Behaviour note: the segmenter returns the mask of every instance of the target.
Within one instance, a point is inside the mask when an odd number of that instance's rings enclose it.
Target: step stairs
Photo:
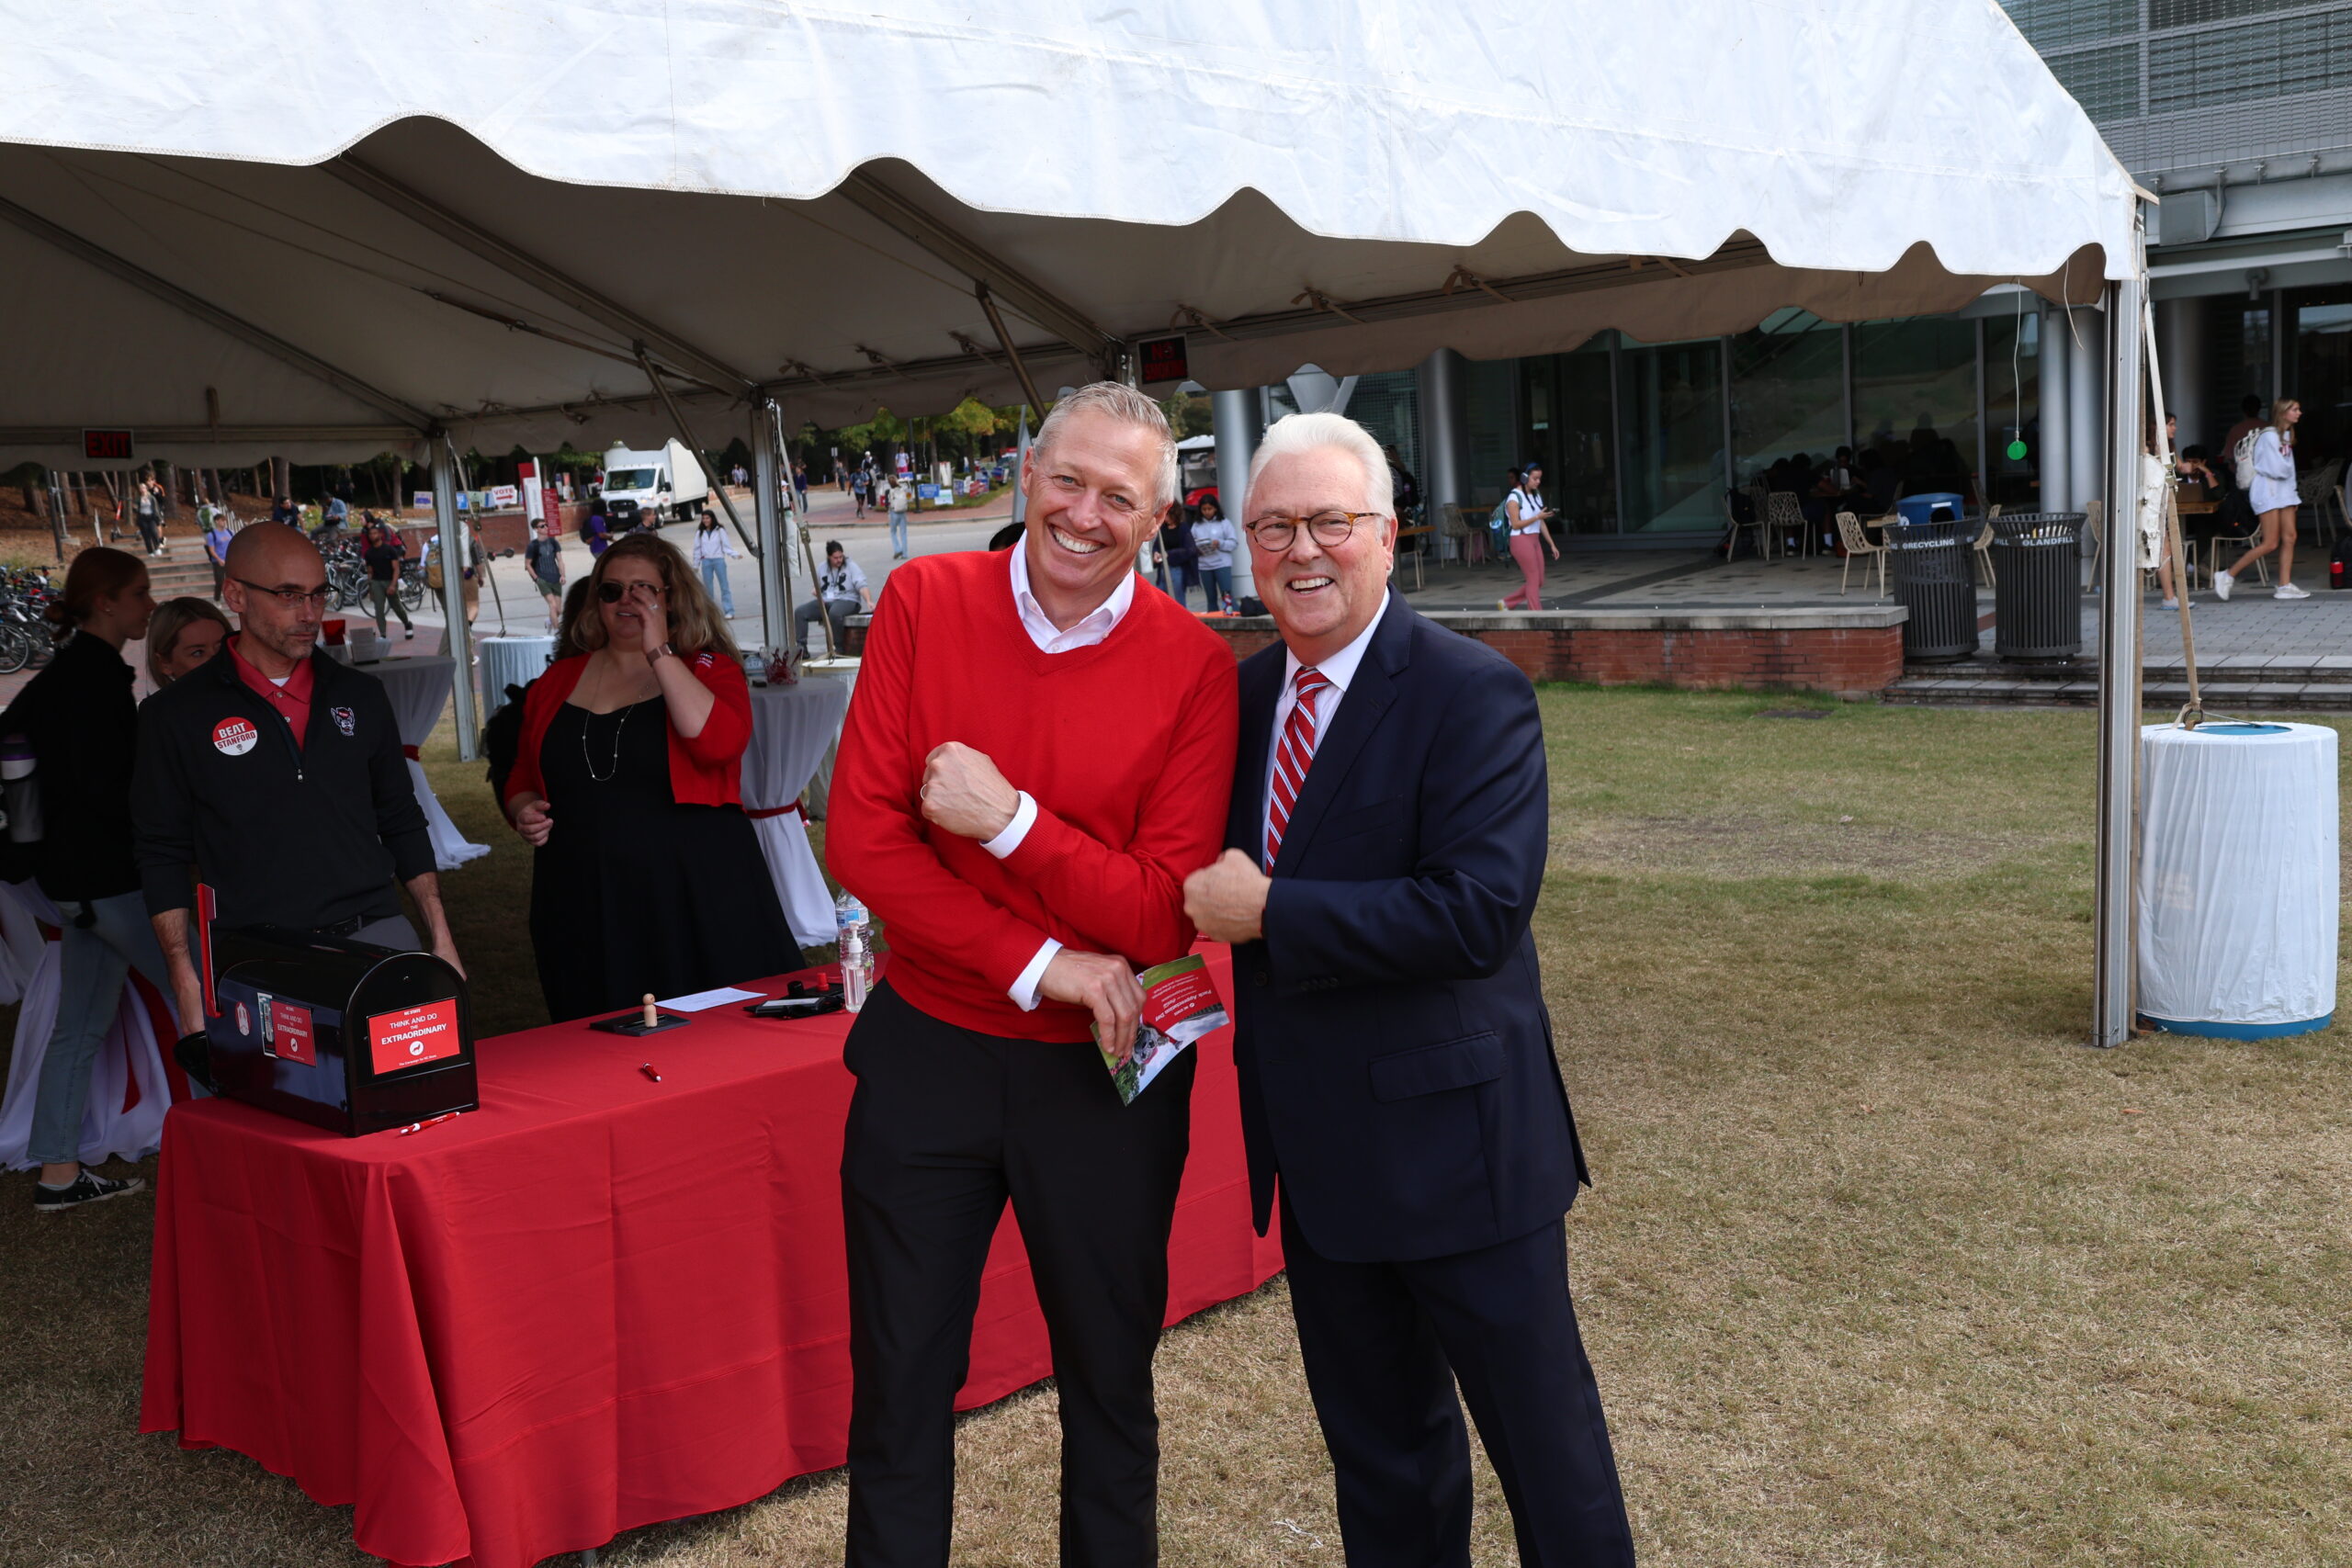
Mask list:
[[[2098,701],[2099,671],[2097,660],[2087,659],[2044,665],[2010,664],[1982,656],[1947,663],[1909,663],[1903,677],[1881,694],[1883,702],[1902,705],[2095,708]],[[2231,656],[2199,667],[2200,696],[2210,714],[2293,711],[2322,713],[2352,712],[2352,656]],[[2143,671],[2143,710],[2169,715],[2189,701],[2187,667],[2176,661],[2149,663]]]

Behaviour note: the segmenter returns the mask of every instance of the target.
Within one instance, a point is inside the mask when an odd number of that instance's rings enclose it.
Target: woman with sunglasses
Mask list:
[[[741,797],[741,761],[752,734],[750,693],[725,621],[678,548],[650,533],[625,536],[596,559],[582,612],[567,628],[585,651],[559,660],[527,689],[520,745],[503,799],[510,823],[536,850],[530,925],[549,1017],[559,1022],[633,1007],[646,992],[673,997],[784,972],[802,964]]]

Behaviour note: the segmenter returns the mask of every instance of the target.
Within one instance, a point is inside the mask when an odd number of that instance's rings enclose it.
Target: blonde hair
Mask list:
[[[1039,426],[1033,450],[1040,456],[1050,447],[1053,438],[1069,414],[1091,411],[1144,429],[1154,436],[1159,448],[1159,459],[1151,510],[1156,511],[1175,500],[1179,488],[1176,442],[1161,406],[1141,391],[1119,382],[1098,381],[1073,390],[1057,401]]]
[[[1343,415],[1329,412],[1294,413],[1279,420],[1267,432],[1252,458],[1248,477],[1250,490],[1270,460],[1279,457],[1302,455],[1317,450],[1336,449],[1354,456],[1364,473],[1366,489],[1363,510],[1386,517],[1393,516],[1394,488],[1387,459],[1375,440],[1360,423]]]
[[[653,565],[662,581],[667,601],[671,644],[684,658],[707,651],[740,660],[727,620],[703,587],[682,552],[657,535],[642,532],[623,536],[602,554],[586,581],[590,596],[599,592],[610,567],[617,560],[642,559]],[[566,621],[564,629],[583,651],[597,651],[605,646],[606,631],[596,601],[583,603],[583,613]]]
[[[2298,399],[2282,397],[2274,401],[2270,415],[2270,427],[2278,434],[2282,447],[2292,444],[2291,429],[2285,416],[2289,409],[2301,410],[2301,404]]]
[[[159,688],[169,682],[162,666],[171,658],[182,635],[191,625],[207,620],[220,626],[225,636],[232,630],[225,615],[209,601],[193,596],[179,596],[159,604],[150,619],[145,640],[145,660],[149,674]]]

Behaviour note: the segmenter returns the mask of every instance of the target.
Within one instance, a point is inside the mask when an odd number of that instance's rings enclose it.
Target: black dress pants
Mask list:
[[[844,1061],[858,1079],[847,1122],[842,1170],[854,1368],[847,1562],[851,1568],[944,1568],[948,1562],[954,1492],[953,1400],[966,1375],[983,1264],[1008,1198],[1019,1222],[1050,1337],[1062,1438],[1060,1561],[1067,1568],[1148,1568],[1157,1562],[1157,1424],[1151,1366],[1166,1312],[1168,1235],[1188,1144],[1193,1053],[1174,1061],[1132,1105],[1123,1105],[1092,1043],[1045,1043],[989,1036],[944,1023],[917,1010],[885,984],[876,989],[849,1036]]]
[[[1511,1509],[1521,1562],[1530,1568],[1632,1568],[1635,1556],[1595,1380],[1576,1325],[1560,1223],[1477,1251],[1411,1262],[1342,1263],[1322,1258],[1309,1246],[1284,1203],[1283,1242],[1293,1307],[1311,1394],[1334,1466],[1338,1512],[1348,1568],[1468,1568],[1473,1480],[1461,1403],[1466,1401]]]

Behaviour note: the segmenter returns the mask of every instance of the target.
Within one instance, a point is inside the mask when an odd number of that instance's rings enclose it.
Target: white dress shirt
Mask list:
[[[1023,630],[1041,652],[1051,655],[1095,646],[1106,639],[1133,604],[1137,579],[1133,570],[1124,574],[1107,600],[1067,630],[1056,626],[1032,592],[1027,569],[1025,541],[1020,541],[1010,550],[1012,595]],[[1005,859],[1017,850],[1036,820],[1037,806],[1028,792],[1020,791],[1013,820],[1000,834],[982,842],[982,848],[997,859]],[[1035,1010],[1044,973],[1063,944],[1048,937],[1007,993],[1024,1010]]]
[[[1389,594],[1385,589],[1379,610],[1358,636],[1328,659],[1315,666],[1331,685],[1317,694],[1314,710],[1317,750],[1329,733],[1333,721],[1374,634],[1389,605]],[[1276,752],[1281,742],[1283,728],[1297,701],[1296,676],[1306,667],[1295,652],[1286,652],[1283,682],[1274,711],[1259,806],[1259,841],[1262,848]]]

